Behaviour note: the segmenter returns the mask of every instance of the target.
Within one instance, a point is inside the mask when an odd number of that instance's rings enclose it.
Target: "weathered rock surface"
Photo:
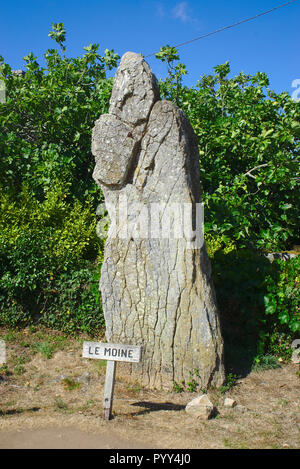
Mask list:
[[[225,398],[224,403],[224,407],[233,408],[237,404],[235,400],[230,398]]]
[[[213,404],[210,400],[206,393],[198,397],[196,398],[195,398],[187,404],[186,409],[185,409],[187,413],[195,417],[203,419],[208,419],[214,415],[215,409]]]
[[[269,253],[264,256],[272,263],[274,260],[279,259],[285,261],[290,259],[295,258],[299,255],[297,252],[283,252],[279,253]]]
[[[105,256],[102,268],[100,286],[106,323],[106,339],[111,342],[143,346],[143,359],[141,364],[128,365],[132,374],[150,387],[171,387],[174,381],[188,380],[190,370],[199,370],[199,383],[203,388],[210,384],[219,385],[224,382],[223,347],[215,296],[211,279],[210,262],[204,245],[198,248],[189,248],[188,237],[175,238],[137,234],[141,213],[157,204],[169,206],[173,204],[195,204],[201,202],[199,159],[197,142],[192,128],[182,111],[171,102],[159,100],[158,83],[147,64],[139,54],[125,53],[116,75],[108,114],[100,117],[93,130],[92,149],[96,162],[93,177],[102,189],[111,221],[111,225],[105,247]],[[126,210],[121,204],[126,200]]]
[[[293,354],[291,358],[291,362],[295,364],[300,364],[300,354]]]

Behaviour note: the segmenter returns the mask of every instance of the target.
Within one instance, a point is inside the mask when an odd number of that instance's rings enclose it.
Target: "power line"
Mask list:
[[[288,2],[261,13],[260,13],[256,15],[229,25],[208,33],[195,38],[184,42],[174,46],[176,48],[178,48],[182,46],[201,39],[212,35],[223,31],[234,27],[246,22],[253,20],[259,17],[270,13],[283,7],[295,2],[297,0],[292,0]],[[158,52],[154,52],[144,57],[146,58],[154,55]]]

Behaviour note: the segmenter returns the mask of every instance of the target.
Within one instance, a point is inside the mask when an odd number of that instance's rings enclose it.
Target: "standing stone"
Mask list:
[[[140,364],[127,365],[133,377],[150,387],[165,388],[171,387],[174,381],[189,380],[189,372],[196,369],[200,387],[206,387],[210,384],[220,385],[224,382],[223,346],[214,290],[211,279],[211,268],[205,245],[191,249],[188,237],[164,237],[164,231],[158,236],[150,236],[141,231],[141,214],[160,206],[153,214],[153,219],[160,213],[162,222],[168,207],[182,207],[184,203],[190,206],[201,203],[199,158],[197,141],[192,128],[182,111],[169,101],[160,101],[158,83],[150,68],[141,55],[129,52],[123,56],[115,78],[108,114],[100,116],[93,130],[92,149],[96,162],[93,177],[102,188],[111,223],[106,243],[100,283],[106,326],[106,337],[109,342],[143,346],[143,358]],[[195,224],[195,212],[190,216]]]

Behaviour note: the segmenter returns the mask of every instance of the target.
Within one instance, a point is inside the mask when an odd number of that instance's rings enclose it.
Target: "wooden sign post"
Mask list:
[[[88,342],[83,342],[83,358],[89,358],[107,360],[106,375],[104,393],[104,399],[103,403],[104,415],[104,420],[110,420],[112,415],[112,411],[114,387],[115,380],[116,366],[117,361],[138,363],[141,359],[141,346],[135,346],[119,344]]]

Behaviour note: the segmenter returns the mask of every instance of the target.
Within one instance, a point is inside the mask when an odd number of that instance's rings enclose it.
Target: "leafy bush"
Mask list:
[[[267,348],[273,355],[282,359],[287,362],[290,360],[293,352],[291,345],[293,341],[297,334],[292,333],[282,332],[282,325],[274,325],[274,331],[268,338],[268,347],[262,347],[265,349]]]
[[[173,383],[173,391],[177,393],[180,393],[185,391],[188,392],[192,393],[196,392],[199,385],[199,377],[200,377],[198,369],[194,369],[189,371],[190,380],[186,383],[183,379],[180,384],[175,381]],[[201,392],[205,393],[208,391],[205,389],[201,389]]]
[[[166,63],[168,74],[166,79],[160,82],[162,96],[175,102],[185,113],[190,120],[198,138],[200,158],[201,182],[203,189],[203,200],[205,208],[205,231],[213,236],[218,235],[225,242],[232,241],[239,247],[258,248],[265,250],[280,250],[289,248],[299,240],[299,215],[298,210],[299,192],[300,106],[292,100],[288,92],[277,94],[268,88],[269,80],[265,73],[259,72],[253,76],[242,73],[235,77],[229,79],[230,67],[228,62],[214,67],[214,75],[203,75],[195,87],[189,88],[182,84],[182,78],[186,73],[185,65],[178,63],[179,57],[176,49],[166,45],[155,57]]]
[[[102,258],[103,244],[96,236],[96,206],[102,195],[93,182],[91,175],[94,159],[91,153],[91,130],[96,119],[108,109],[113,79],[105,77],[107,72],[116,66],[119,56],[112,51],[106,50],[103,56],[98,54],[99,45],[92,44],[84,48],[85,52],[82,57],[67,58],[65,44],[66,32],[62,23],[54,24],[49,36],[58,44],[60,50],[48,49],[45,54],[46,68],[41,68],[32,52],[25,57],[26,71],[22,74],[14,73],[0,56],[0,75],[6,86],[7,102],[0,105],[0,267],[0,323],[16,327],[36,321],[70,332],[83,331],[94,333],[104,326],[98,290],[99,268],[97,260]]]
[[[207,252],[210,257],[213,257],[215,253],[216,252],[220,250],[225,254],[235,250],[236,246],[234,242],[232,241],[227,241],[225,242],[222,237],[215,234],[207,233],[207,231],[204,235],[205,244],[206,246]]]
[[[1,212],[0,217],[0,321],[6,325],[14,326],[38,320],[58,328],[70,331],[81,330],[92,332],[94,328],[102,326],[103,322],[96,285],[99,279],[99,270],[94,262],[102,246],[96,235],[96,216],[91,208],[92,204],[88,196],[85,203],[69,200],[69,189],[59,182],[47,192],[43,202],[39,203],[25,187],[20,194],[18,202],[9,200],[6,196],[0,195]],[[72,311],[72,316],[66,313]]]
[[[300,332],[300,305],[299,296],[300,274],[299,268],[300,266],[300,261],[299,257],[286,261],[274,260],[274,267],[278,265],[280,272],[279,280],[277,282],[270,276],[266,279],[267,289],[267,293],[264,297],[265,311],[267,315],[275,315],[280,324],[286,325],[291,332]]]
[[[232,389],[237,383],[238,378],[239,380],[239,376],[233,373],[228,373],[228,375],[226,375],[225,384],[219,387],[219,392],[220,390],[221,394],[224,394]]]
[[[73,271],[61,275],[56,283],[56,294],[49,297],[48,306],[43,314],[42,323],[50,327],[62,330],[67,333],[85,332],[93,336],[103,329],[105,324],[98,291],[99,281],[99,267],[95,264],[93,265],[88,265],[80,270]]]
[[[278,368],[281,366],[276,357],[270,354],[266,354],[261,356],[257,356],[254,361],[252,368],[253,371],[260,371],[270,369]]]
[[[266,257],[249,250],[235,250],[225,254],[223,250],[218,250],[212,259],[213,275],[221,317],[222,326],[225,344],[225,355],[227,364],[235,366],[239,363],[251,367],[255,357],[270,353],[286,358],[291,355],[291,343],[300,327],[299,308],[299,294],[297,294],[297,279],[299,275],[300,258],[283,261],[270,262]],[[270,303],[275,307],[268,309]]]
[[[39,198],[43,196],[44,186],[51,187],[52,181],[59,178],[71,184],[71,193],[82,200],[90,192],[95,192],[95,186],[91,177],[94,161],[91,151],[91,130],[96,119],[108,109],[113,80],[106,77],[106,72],[116,66],[119,56],[112,51],[106,50],[102,57],[98,52],[99,44],[91,44],[84,48],[85,52],[82,57],[67,58],[65,49],[66,32],[62,23],[52,24],[53,28],[49,35],[58,45],[60,50],[48,49],[45,54],[46,68],[41,68],[32,52],[24,57],[26,69],[24,75],[13,73],[10,66],[0,56],[0,76],[5,83],[7,96],[7,103],[0,105],[0,184],[5,190],[17,195],[24,182],[28,181],[32,192]]]

